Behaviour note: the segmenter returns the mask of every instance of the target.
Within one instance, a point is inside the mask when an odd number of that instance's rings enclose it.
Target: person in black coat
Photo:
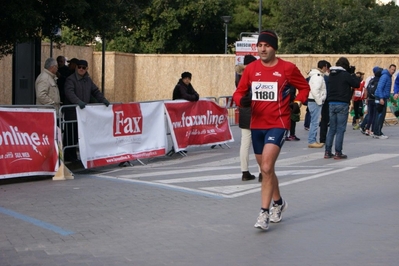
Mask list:
[[[191,83],[192,74],[189,72],[185,72],[181,74],[181,78],[178,82],[173,91],[173,100],[182,99],[184,99],[188,101],[198,101],[199,99],[199,94],[196,92]]]
[[[340,57],[336,63],[336,66],[330,68],[329,84],[329,88],[327,92],[327,100],[329,104],[329,111],[330,127],[328,131],[325,146],[325,153],[324,158],[327,159],[334,157],[334,159],[346,159],[348,156],[342,153],[344,136],[348,120],[349,106],[353,93],[353,88],[358,88],[360,85],[360,78],[356,77],[355,73],[355,67],[350,66],[348,59],[344,57]],[[335,156],[332,152],[332,147],[335,139]]]
[[[250,128],[251,112],[251,107],[239,107],[239,126],[241,129],[240,157],[240,163],[242,174],[242,181],[247,181],[255,179],[255,176],[250,173],[248,168],[249,160],[249,151],[251,144],[251,132]],[[243,72],[246,66],[252,62],[257,60],[255,56],[249,55],[245,55],[243,65],[237,65],[235,69],[236,73],[235,83],[237,88],[237,86],[240,80]],[[259,179],[262,179],[260,173]]]

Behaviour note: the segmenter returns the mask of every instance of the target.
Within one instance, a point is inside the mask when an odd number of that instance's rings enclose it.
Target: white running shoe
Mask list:
[[[283,198],[283,202],[282,205],[273,204],[272,208],[270,210],[270,220],[271,222],[276,223],[280,222],[282,219],[282,212],[283,212],[287,209],[288,205],[286,201]]]
[[[254,227],[257,228],[264,230],[268,230],[269,226],[269,221],[270,217],[269,213],[261,211],[258,216],[256,224],[255,223]]]

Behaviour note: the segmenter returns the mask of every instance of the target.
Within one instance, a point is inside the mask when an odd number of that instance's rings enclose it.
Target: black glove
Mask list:
[[[108,107],[110,104],[110,102],[106,99],[104,99],[103,102],[106,107]]]
[[[80,109],[84,109],[86,105],[86,103],[82,101],[79,101],[78,104],[80,108]]]
[[[290,107],[293,114],[299,114],[300,112],[300,108],[298,103],[296,102],[292,102],[291,104],[290,102]]]
[[[251,107],[252,99],[252,94],[250,93],[241,98],[240,103],[241,107]]]
[[[377,112],[380,113],[382,112],[384,105],[378,104],[377,103],[376,108]]]

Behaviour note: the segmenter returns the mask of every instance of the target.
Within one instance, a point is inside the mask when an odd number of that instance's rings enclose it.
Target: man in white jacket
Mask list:
[[[326,90],[326,86],[324,78],[324,74],[322,70],[323,66],[323,62],[319,60],[317,68],[313,69],[309,72],[309,85],[311,90],[308,97],[308,108],[311,116],[311,120],[310,125],[308,137],[308,148],[321,148],[325,145],[323,143],[319,143],[316,141],[317,133],[319,125],[322,106],[326,98],[327,91]]]
[[[56,111],[57,116],[58,118],[58,113],[60,106],[60,96],[58,88],[56,78],[57,80],[56,74],[58,69],[58,65],[57,61],[53,58],[48,58],[45,62],[43,71],[41,73],[37,78],[35,83],[36,99],[36,105],[53,105]]]

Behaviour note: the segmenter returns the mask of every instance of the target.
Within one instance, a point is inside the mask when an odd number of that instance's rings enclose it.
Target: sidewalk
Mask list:
[[[187,158],[176,154],[172,156],[145,160],[146,166],[134,161],[132,167],[120,167],[116,165],[86,170],[74,169],[75,180],[54,181],[50,179],[0,184],[0,265],[140,265],[185,265],[363,265],[396,265],[399,258],[399,204],[399,185],[397,174],[399,163],[399,126],[384,126],[383,133],[391,137],[386,140],[371,139],[348,125],[344,142],[344,151],[348,156],[347,160],[323,159],[324,149],[307,149],[307,134],[301,121],[297,126],[297,136],[302,140],[285,142],[276,167],[282,194],[289,204],[288,210],[283,213],[283,221],[278,224],[272,224],[266,233],[253,228],[260,206],[260,185],[257,180],[242,182],[239,164],[239,146],[240,132],[238,127],[232,127],[235,142],[228,144],[232,148],[206,147],[188,149]],[[251,154],[250,171],[257,176],[259,170]]]

